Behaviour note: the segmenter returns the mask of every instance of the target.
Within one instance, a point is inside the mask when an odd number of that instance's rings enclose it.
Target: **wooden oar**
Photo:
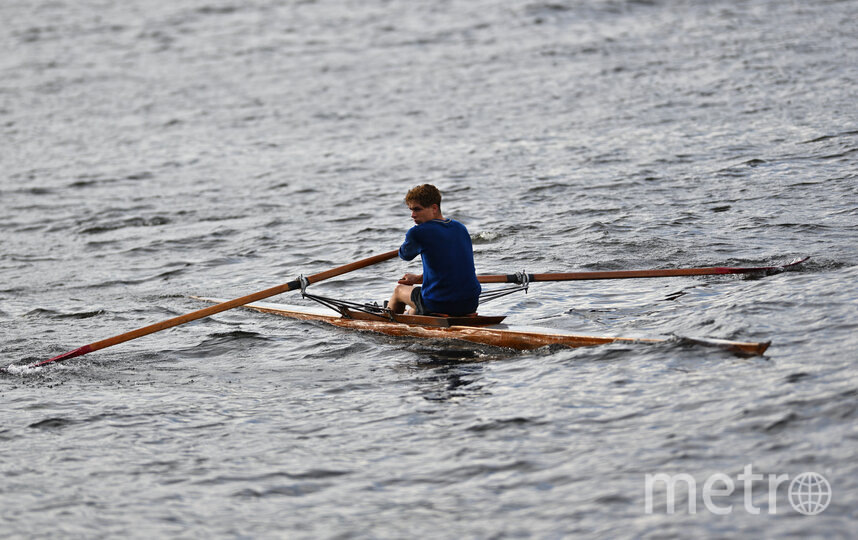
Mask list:
[[[300,278],[292,281],[264,290],[154,324],[83,346],[50,359],[29,364],[27,367],[36,367],[77,357],[98,350],[125,342],[192,321],[209,316],[253,302],[292,290],[301,288]],[[364,259],[310,276],[306,278],[308,285],[334,277],[381,262],[397,257],[398,249],[389,252]],[[0,371],[6,371],[4,367]]]
[[[764,267],[713,267],[643,270],[597,271],[585,272],[526,274],[527,282],[551,281],[617,279],[667,277],[706,275],[759,273],[778,272],[805,262],[810,256],[784,265]],[[478,280],[482,283],[522,283],[524,275],[520,274],[509,274],[507,275],[479,275]]]

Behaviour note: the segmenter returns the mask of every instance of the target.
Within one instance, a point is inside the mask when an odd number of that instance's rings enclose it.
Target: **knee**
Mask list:
[[[410,299],[412,287],[410,286],[400,284],[395,287],[394,293],[395,297],[403,301],[411,300]]]
[[[407,285],[397,285],[393,292],[399,300],[404,300],[411,299],[411,288]]]

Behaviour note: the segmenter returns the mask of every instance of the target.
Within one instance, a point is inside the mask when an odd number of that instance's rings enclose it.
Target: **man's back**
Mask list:
[[[413,227],[407,232],[405,241],[400,248],[400,257],[406,260],[413,260],[419,253],[423,264],[423,285],[422,290],[423,298],[429,302],[451,302],[478,297],[481,291],[480,283],[476,280],[472,243],[466,228],[460,222],[450,219],[444,220],[432,220]]]

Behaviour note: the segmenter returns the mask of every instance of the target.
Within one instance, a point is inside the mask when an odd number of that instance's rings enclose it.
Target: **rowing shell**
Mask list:
[[[523,350],[528,350],[553,345],[572,347],[594,346],[612,343],[664,343],[667,339],[640,338],[581,335],[556,329],[498,324],[483,326],[456,324],[445,326],[390,321],[375,317],[366,319],[346,317],[331,313],[329,309],[273,303],[250,303],[242,307],[252,310],[302,320],[321,321],[338,327],[384,334],[392,336],[431,339],[453,339],[492,346]],[[771,342],[740,342],[708,338],[683,338],[688,342],[720,347],[744,355],[763,355]],[[193,297],[199,300],[220,304],[221,299]],[[464,318],[455,318],[455,323],[461,323]],[[438,316],[431,319],[443,319]]]

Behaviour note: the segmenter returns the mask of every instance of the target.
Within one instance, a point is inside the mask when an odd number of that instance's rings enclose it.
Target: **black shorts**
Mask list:
[[[415,306],[415,314],[420,315],[431,315],[444,314],[450,316],[462,316],[471,314],[476,312],[479,302],[479,297],[452,302],[431,302],[429,306],[424,300],[422,296],[422,290],[420,286],[415,286],[412,291],[411,295],[411,299]]]
[[[418,315],[428,315],[428,314],[424,305],[420,286],[414,286],[412,290],[411,297],[412,302],[415,304],[415,314]]]

